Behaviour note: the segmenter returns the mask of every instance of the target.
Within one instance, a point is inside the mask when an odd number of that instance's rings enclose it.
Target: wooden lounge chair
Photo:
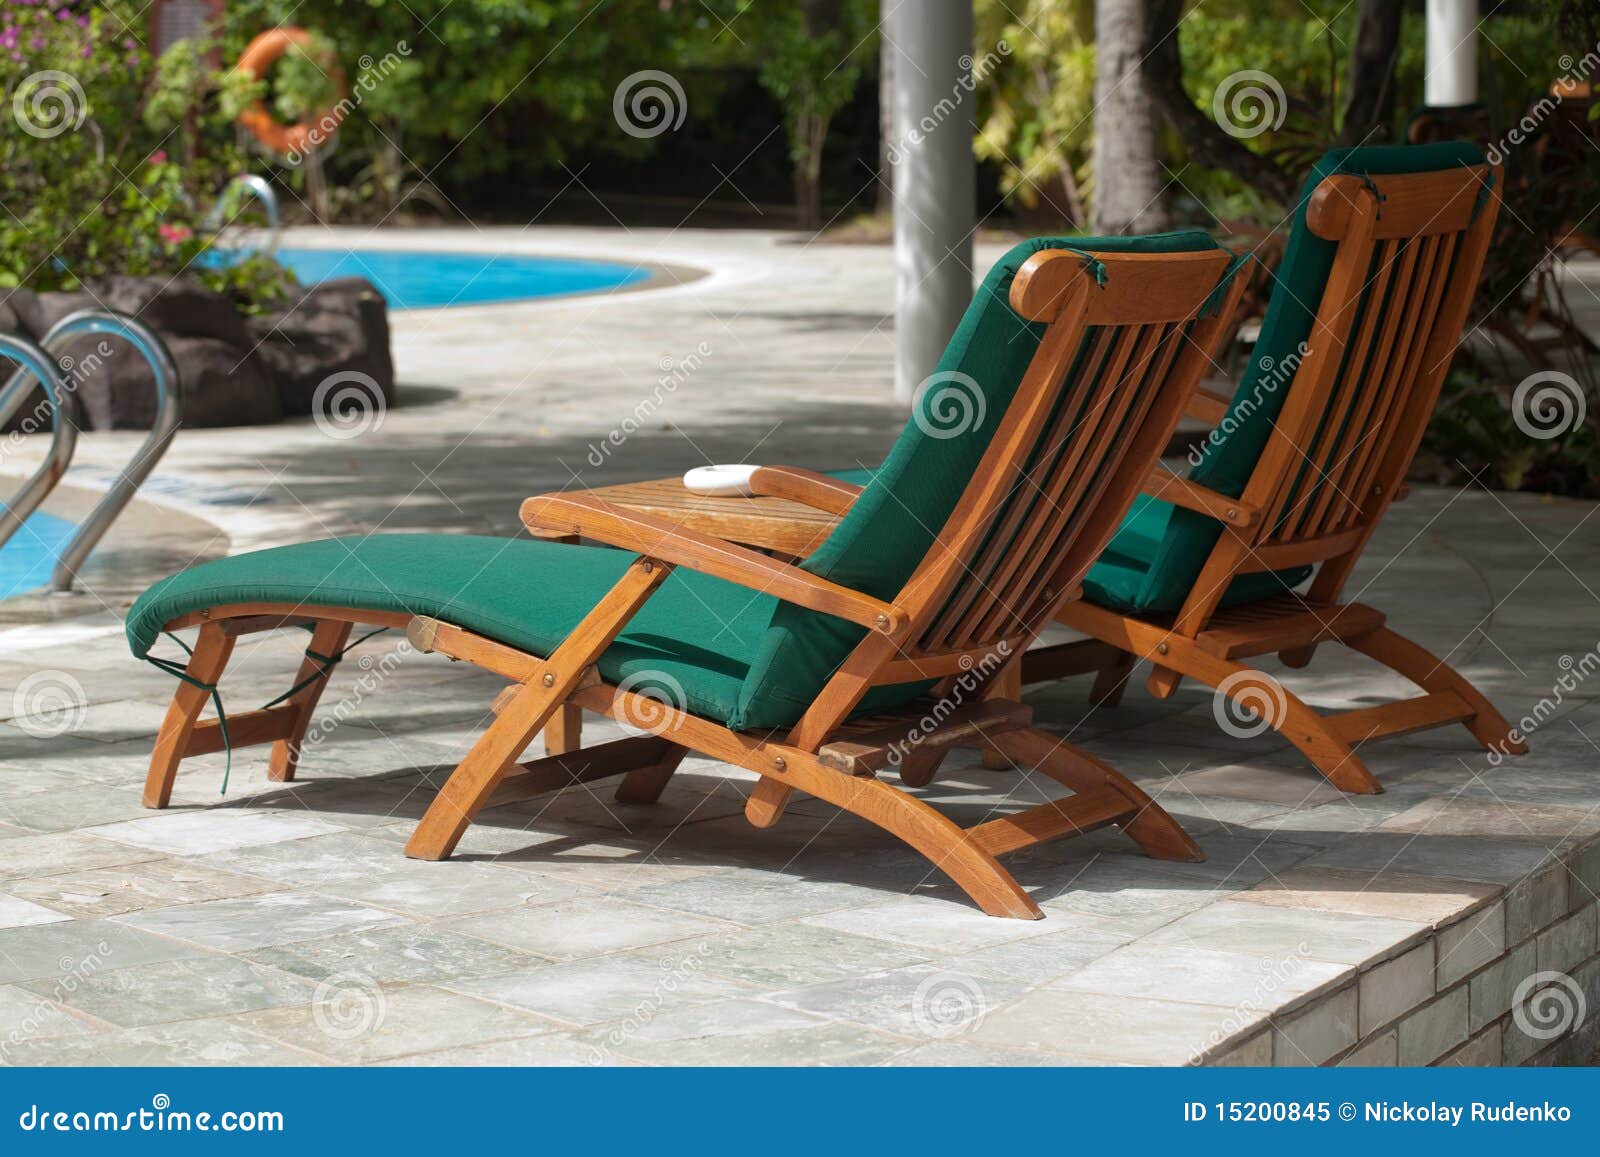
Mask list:
[[[1022,678],[1028,682],[1096,668],[1096,701],[1115,703],[1137,660],[1151,660],[1150,691],[1166,698],[1190,675],[1233,702],[1229,709],[1266,721],[1292,742],[1331,783],[1350,793],[1383,790],[1356,750],[1372,740],[1460,722],[1483,746],[1514,754],[1526,749],[1487,699],[1447,663],[1389,627],[1381,610],[1342,598],[1353,568],[1390,503],[1399,496],[1467,319],[1500,204],[1500,175],[1472,144],[1342,150],[1325,156],[1308,178],[1251,365],[1231,400],[1201,393],[1190,411],[1217,424],[1189,477],[1158,474],[1086,582],[1086,598],[1062,609],[1059,621],[1092,637],[1090,642],[1035,649],[1023,663]],[[1246,659],[1274,652],[1291,668],[1305,667],[1322,643],[1343,644],[1414,682],[1423,694],[1370,707],[1323,715]],[[1308,590],[1293,593],[1314,571]]]
[[[486,804],[621,774],[620,801],[653,803],[688,750],[759,773],[745,812],[758,827],[772,824],[796,789],[859,815],[913,845],[991,914],[1036,919],[1042,913],[995,857],[1051,839],[1115,823],[1153,857],[1197,861],[1201,851],[1161,808],[1118,772],[1031,725],[1026,707],[993,696],[996,678],[1068,601],[1143,482],[1207,362],[1207,350],[1238,296],[1229,256],[1203,234],[1183,233],[1067,251],[1044,241],[1021,246],[991,272],[945,356],[938,380],[968,392],[962,398],[926,391],[883,471],[803,568],[580,494],[531,497],[521,507],[526,525],[622,548],[451,536],[397,535],[305,543],[207,563],[158,583],[131,609],[126,627],[134,654],[145,657],[163,629],[201,628],[159,734],[146,787],[146,804],[164,806],[182,757],[272,741],[271,778],[290,780],[317,696],[354,623],[404,626],[416,647],[473,663],[512,680],[495,704],[496,718],[440,790],[405,849],[413,858],[444,859]],[[895,761],[930,764],[952,746],[985,742],[1077,793],[965,828],[875,774]],[[240,634],[298,624],[314,630],[294,691],[281,703],[223,720],[199,718]],[[566,706],[651,725],[648,733],[519,764],[525,746]],[[799,470],[784,476],[794,496],[832,508],[839,488]],[[964,424],[948,425],[953,400],[967,403]]]
[[[1139,658],[1155,663],[1149,689],[1166,698],[1190,675],[1279,730],[1337,787],[1360,794],[1383,790],[1357,753],[1366,741],[1460,722],[1487,748],[1518,754],[1526,748],[1484,696],[1445,662],[1388,627],[1381,610],[1340,599],[1353,567],[1389,504],[1399,495],[1463,328],[1499,207],[1499,176],[1473,144],[1451,143],[1338,150],[1322,158],[1305,183],[1251,364],[1232,397],[1197,388],[1187,412],[1215,427],[1187,478],[1157,465],[1123,524],[1085,579],[1085,597],[1065,605],[1058,619],[1090,639],[1035,648],[1002,678],[1001,694],[1017,698],[1023,684],[1094,672],[1093,701],[1114,705]],[[1319,645],[1333,641],[1359,651],[1419,685],[1422,696],[1325,716],[1244,659],[1276,651],[1290,667],[1305,667]],[[650,487],[622,488],[615,500],[647,507],[695,529],[723,531],[772,550],[827,530],[811,520],[729,515],[730,503],[690,503],[675,511]],[[840,511],[876,470],[835,473]],[[760,492],[785,496],[775,480]],[[1293,593],[1316,569],[1308,592]]]

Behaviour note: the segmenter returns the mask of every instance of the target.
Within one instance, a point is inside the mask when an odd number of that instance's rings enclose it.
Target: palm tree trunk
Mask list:
[[[1158,115],[1139,65],[1145,44],[1146,13],[1144,0],[1096,0],[1095,135],[1093,149],[1094,191],[1093,229],[1100,233],[1150,233],[1166,228],[1168,219],[1163,197],[1165,178],[1158,150]]]

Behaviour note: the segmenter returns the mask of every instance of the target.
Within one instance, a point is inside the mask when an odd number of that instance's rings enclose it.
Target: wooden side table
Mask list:
[[[787,499],[767,497],[710,497],[689,491],[678,477],[596,488],[582,492],[614,504],[646,513],[731,541],[797,558],[805,557],[825,539],[839,520],[836,516]],[[558,533],[546,533],[543,537],[564,538]]]

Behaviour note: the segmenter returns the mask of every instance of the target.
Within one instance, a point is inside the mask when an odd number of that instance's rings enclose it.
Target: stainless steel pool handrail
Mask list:
[[[70,592],[77,570],[123,510],[169,447],[182,419],[182,383],[172,356],[160,337],[135,318],[109,310],[87,309],[72,313],[55,324],[37,346],[11,338],[12,348],[25,352],[25,346],[46,355],[42,362],[37,356],[15,357],[21,367],[0,393],[0,424],[10,417],[25,394],[25,382],[31,375],[44,382],[55,432],[50,459],[23,489],[31,500],[22,517],[32,513],[66,473],[76,447],[78,408],[73,384],[60,377],[51,360],[63,344],[83,334],[99,333],[125,341],[145,359],[152,371],[156,395],[156,413],[147,437],[59,555],[49,583],[53,592]],[[0,529],[0,545],[16,529]],[[32,488],[42,481],[42,489],[35,495]],[[15,504],[6,513],[14,518]]]
[[[0,356],[13,362],[19,367],[0,391],[0,428],[7,424],[29,395],[32,382],[36,380],[44,386],[52,429],[51,447],[43,463],[26,481],[21,488],[0,510],[0,547],[4,546],[56,486],[68,468],[74,455],[78,433],[75,399],[50,355],[38,345],[24,338],[0,332]],[[5,436],[8,448],[15,445],[16,433]]]
[[[268,220],[268,243],[258,251],[269,257],[273,256],[278,248],[282,230],[280,204],[276,192],[268,181],[257,174],[236,174],[223,189],[216,202],[204,220],[204,228],[214,236],[219,235],[226,226],[224,218],[229,195],[235,188],[244,188],[264,207]]]

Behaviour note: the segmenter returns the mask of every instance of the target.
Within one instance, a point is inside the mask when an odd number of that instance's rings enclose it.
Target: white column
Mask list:
[[[1477,29],[1479,21],[1477,0],[1428,0],[1426,12],[1426,60],[1425,105],[1432,107],[1451,107],[1473,104],[1478,98],[1477,60],[1479,35]]]
[[[893,78],[894,139],[889,150],[893,171],[896,290],[896,399],[906,402],[933,371],[973,294],[972,235],[975,221],[974,96],[967,78],[972,64],[973,26],[971,0],[899,0],[884,28],[894,51]]]

